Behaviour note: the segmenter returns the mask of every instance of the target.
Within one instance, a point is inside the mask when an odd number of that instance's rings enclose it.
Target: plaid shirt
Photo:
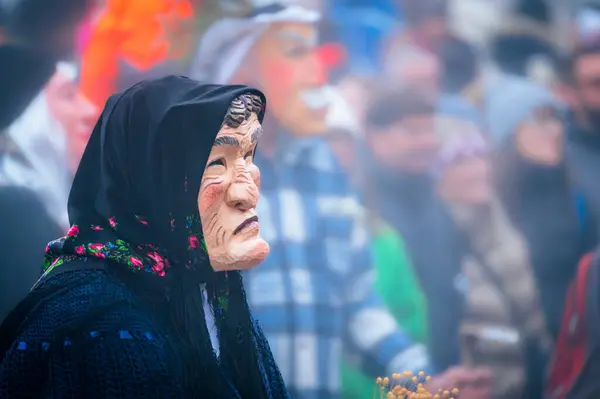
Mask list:
[[[362,367],[386,376],[394,372],[427,370],[428,358],[424,346],[413,343],[397,324],[372,289],[374,278],[367,234],[361,219],[361,209],[344,173],[339,167],[329,147],[322,138],[288,141],[285,152],[278,149],[275,159],[258,158],[254,160],[261,170],[261,196],[258,206],[262,237],[271,245],[271,252],[263,264],[247,274],[245,284],[250,305],[255,317],[260,321],[292,398],[335,398],[340,396],[339,369],[343,350],[356,353]]]

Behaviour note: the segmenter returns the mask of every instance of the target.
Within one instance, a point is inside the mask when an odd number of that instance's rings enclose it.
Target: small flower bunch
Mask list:
[[[431,376],[425,376],[425,372],[420,372],[416,375],[409,371],[404,371],[406,372],[393,374],[391,380],[387,377],[382,378],[378,377],[376,380],[376,385],[373,399],[454,399],[460,390],[455,388],[451,390],[440,390],[436,393],[429,392],[424,383],[430,381]]]

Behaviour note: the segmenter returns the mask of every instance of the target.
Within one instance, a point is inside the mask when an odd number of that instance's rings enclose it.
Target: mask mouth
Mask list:
[[[258,216],[255,215],[247,219],[243,222],[234,230],[233,235],[236,235],[244,230],[244,229],[248,227],[253,223],[258,223]]]
[[[314,88],[308,89],[303,90],[300,94],[301,99],[309,109],[314,110],[322,110],[330,106],[331,100],[331,88],[324,86]]]

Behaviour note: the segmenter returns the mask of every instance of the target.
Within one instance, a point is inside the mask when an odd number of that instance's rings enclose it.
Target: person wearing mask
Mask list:
[[[358,354],[358,363],[374,377],[408,370],[429,372],[429,360],[425,346],[412,341],[405,331],[401,330],[379,296],[372,288],[373,271],[370,244],[358,198],[346,173],[340,166],[326,139],[328,113],[331,96],[326,67],[315,27],[319,14],[301,7],[271,4],[255,9],[243,18],[224,18],[209,28],[201,41],[192,73],[195,78],[220,82],[252,84],[265,92],[272,106],[261,153],[255,160],[262,172],[262,196],[258,208],[262,232],[273,250],[261,269],[247,273],[248,299],[256,315],[264,324],[264,329],[292,398],[340,398],[339,366],[343,346]],[[454,387],[460,382],[455,374],[448,373],[434,378],[437,387]]]
[[[465,294],[465,312],[460,321],[460,331],[461,363],[473,367],[489,367],[492,373],[492,397],[500,399],[525,398],[542,398],[545,364],[551,345],[551,339],[547,330],[542,309],[539,303],[538,289],[528,254],[527,244],[506,215],[502,205],[496,198],[493,188],[488,146],[475,124],[466,120],[446,115],[438,119],[438,132],[441,142],[439,157],[435,167],[436,190],[462,235],[466,250],[461,260],[461,268],[466,279]]]
[[[490,134],[496,147],[496,154],[494,163],[496,191],[511,221],[527,241],[530,259],[540,292],[541,301],[550,331],[555,338],[559,332],[568,286],[573,277],[580,257],[596,243],[587,230],[585,217],[578,208],[578,199],[570,181],[564,159],[563,145],[565,138],[563,119],[565,107],[545,88],[523,79],[515,81],[489,96],[487,111],[487,120]]]
[[[0,328],[0,385],[3,395],[12,398],[254,398],[277,399],[289,397],[262,331],[248,308],[240,271],[258,266],[269,253],[269,244],[261,238],[256,209],[260,171],[253,162],[267,102],[262,92],[245,86],[206,85],[184,77],[171,76],[143,82],[111,97],[97,123],[73,183],[69,203],[72,226],[66,236],[51,243],[46,251],[45,274],[24,301],[17,306]]]

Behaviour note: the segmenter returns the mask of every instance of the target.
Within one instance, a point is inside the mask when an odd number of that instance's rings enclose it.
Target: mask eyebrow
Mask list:
[[[251,136],[251,142],[252,144],[256,143],[263,133],[263,129],[261,125],[259,125],[254,131]]]
[[[234,137],[230,136],[220,136],[215,139],[213,146],[224,146],[226,145],[239,147],[240,145],[239,141]]]

